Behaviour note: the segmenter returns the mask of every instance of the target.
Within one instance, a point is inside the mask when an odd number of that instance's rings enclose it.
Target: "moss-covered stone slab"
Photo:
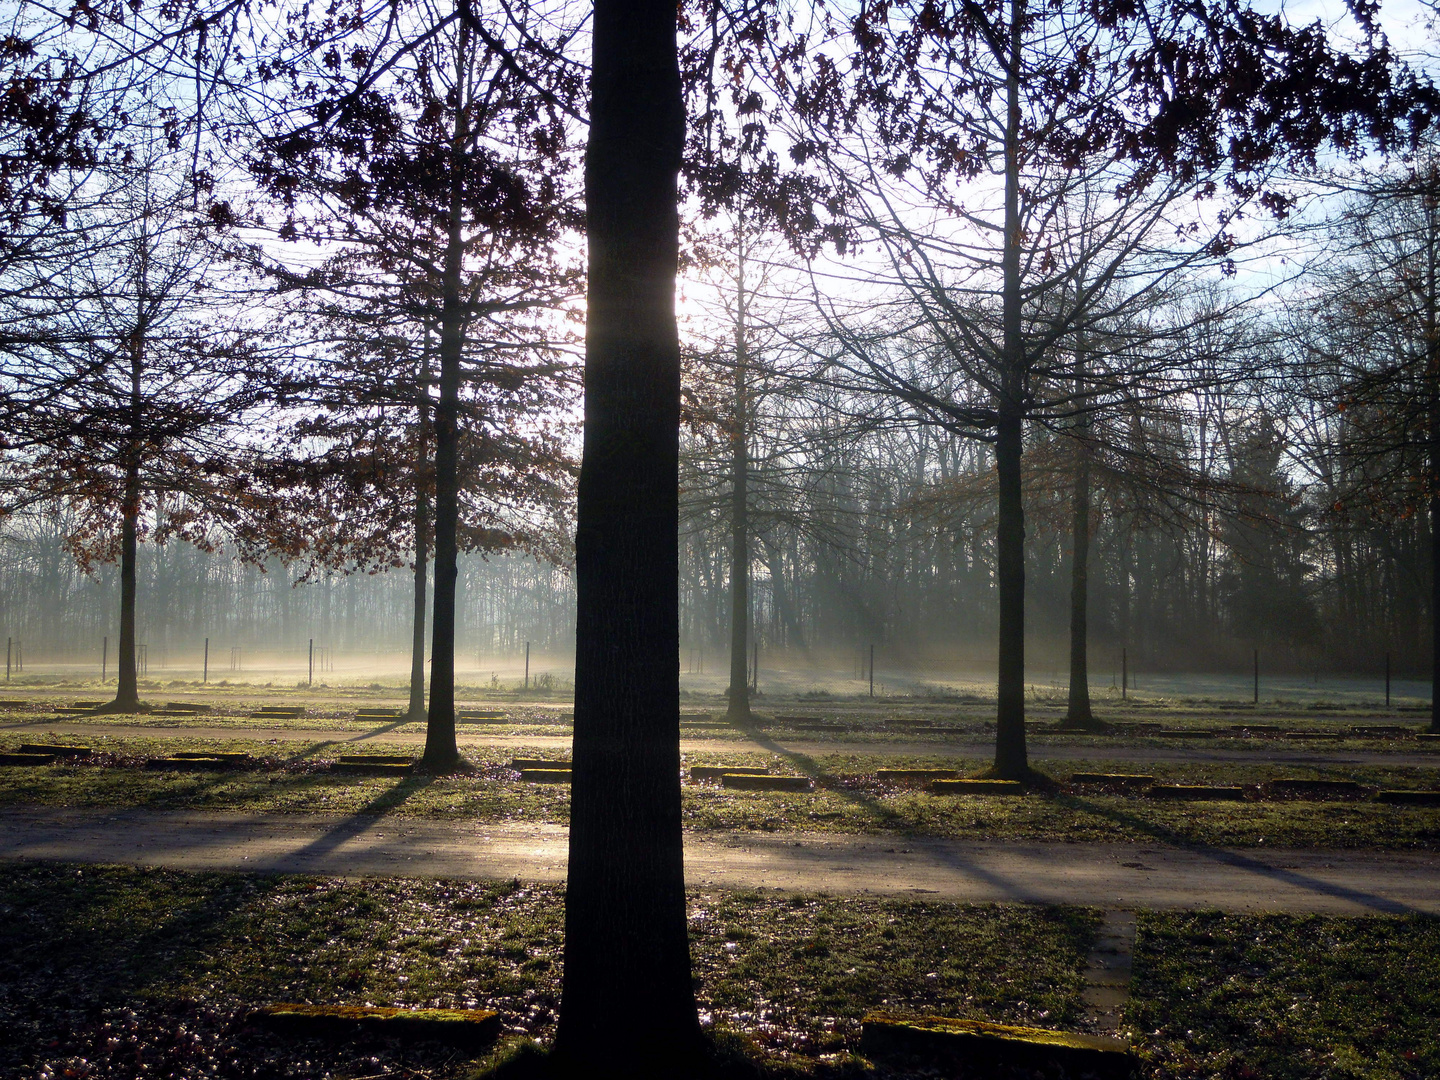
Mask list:
[[[499,1035],[501,1027],[499,1014],[488,1010],[409,1009],[380,1007],[324,1006],[297,1004],[275,1004],[255,1010],[249,1018],[255,1023],[302,1037],[347,1038],[356,1036],[387,1037],[434,1040],[457,1046],[470,1047],[488,1045]]]
[[[242,752],[204,751],[178,751],[169,756],[178,759],[189,759],[218,760],[233,765],[241,765],[250,763],[252,759],[249,754]]]
[[[304,716],[305,711],[304,707],[278,706],[267,706],[250,713],[250,718],[265,719],[298,719]]]
[[[1026,786],[1017,781],[979,779],[943,779],[934,781],[930,785],[930,791],[937,794],[956,795],[1016,796],[1026,794]]]
[[[719,766],[692,766],[689,771],[690,779],[695,780],[721,780],[725,774],[746,775],[768,775],[768,767],[735,766],[721,765]]]
[[[462,710],[456,713],[458,721],[481,723],[490,722],[501,722],[506,721],[507,715],[504,711],[496,710]]]
[[[821,732],[845,732],[851,730],[848,725],[839,723],[820,721],[816,722],[810,721],[800,721],[789,724],[798,731]]]
[[[1071,775],[1071,782],[1079,784],[1088,784],[1132,788],[1148,787],[1154,784],[1155,776],[1145,774],[1122,774],[1110,773],[1078,772]]]
[[[209,704],[186,702],[172,702],[163,703],[156,711],[168,715],[183,715],[206,714],[210,713],[213,707]]]
[[[354,755],[339,755],[338,763],[351,764],[404,765],[413,765],[415,761],[414,757],[402,755],[361,754]]]
[[[805,792],[811,790],[812,784],[810,778],[802,776],[770,775],[760,775],[729,772],[721,776],[721,785],[727,789],[755,791]]]
[[[1440,734],[1428,733],[1422,733],[1417,736],[1422,745],[1440,745]]]
[[[345,760],[335,761],[330,767],[330,772],[349,775],[396,776],[407,776],[413,774],[415,766],[413,760],[392,761]]]
[[[1268,724],[1237,724],[1230,727],[1231,732],[1246,733],[1253,735],[1278,735],[1284,730],[1280,725]]]
[[[362,708],[356,710],[356,719],[397,719],[402,715],[401,710],[394,708],[377,708]]]
[[[1363,737],[1412,737],[1419,733],[1416,728],[1403,725],[1359,725],[1349,728],[1352,735]]]
[[[145,769],[176,771],[214,771],[233,767],[233,763],[217,756],[200,755],[192,756],[174,756],[147,759],[144,763]]]
[[[679,712],[679,721],[703,722],[712,720],[711,714],[707,712]]]
[[[876,778],[882,782],[899,783],[921,783],[937,780],[960,779],[959,771],[954,769],[881,769],[876,771]]]
[[[815,715],[783,714],[778,714],[774,717],[775,723],[792,724],[823,722],[824,717]]]
[[[572,780],[572,771],[568,768],[553,768],[547,769],[533,768],[521,770],[520,779],[524,782],[569,784]]]
[[[1239,801],[1245,799],[1245,788],[1237,786],[1209,785],[1153,785],[1147,790],[1150,796],[1156,798],[1220,801]]]
[[[510,767],[519,771],[534,770],[569,770],[573,767],[570,761],[529,758],[514,758]]]
[[[30,702],[24,699],[0,699],[0,709],[11,709],[26,707]]]
[[[1366,788],[1358,782],[1351,780],[1282,777],[1269,781],[1267,787],[1273,792],[1279,794],[1299,794],[1322,797],[1355,797],[1365,794]]]
[[[67,758],[82,758],[91,756],[93,752],[91,747],[80,745],[34,744],[27,743],[20,746],[19,752],[25,754],[47,754]]]
[[[1062,1075],[1103,1080],[1129,1080],[1138,1075],[1138,1062],[1128,1042],[1116,1038],[954,1018],[934,1017],[911,1019],[873,1013],[862,1020],[861,1052],[867,1056],[879,1058],[901,1056],[960,1063],[989,1070],[1011,1068],[1041,1070],[1063,1069]]]
[[[1292,740],[1330,741],[1339,741],[1351,737],[1348,732],[1328,731],[1323,732],[1317,731],[1286,731],[1281,734],[1281,738]]]
[[[87,715],[94,714],[98,706],[88,705],[83,706],[79,705],[72,706],[63,706],[57,707],[52,711],[60,715]]]
[[[1163,729],[1163,728],[1146,733],[1155,737],[1171,739],[1208,739],[1217,737],[1219,733],[1215,731],[1206,729]]]
[[[41,766],[53,764],[57,760],[55,755],[51,754],[27,753],[0,753],[0,766],[15,766],[19,767],[32,766]]]
[[[1376,796],[1377,800],[1389,803],[1405,805],[1440,805],[1440,790],[1428,790],[1397,789],[1379,791]]]

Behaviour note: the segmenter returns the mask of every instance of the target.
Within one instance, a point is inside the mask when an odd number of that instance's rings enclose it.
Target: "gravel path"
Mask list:
[[[1047,745],[1031,742],[1030,755],[1034,762],[1132,761],[1137,762],[1254,763],[1339,766],[1348,765],[1440,768],[1440,751],[1412,749],[1391,751],[1303,749],[1268,741],[1256,745],[1255,749],[1223,749],[1189,745],[1163,746],[1139,745],[1118,740],[1101,745]],[[361,747],[371,741],[423,747],[424,731],[397,731],[391,721],[366,730],[232,726],[154,726],[49,720],[0,723],[0,731],[48,734],[77,739],[111,734],[150,738],[245,739],[333,743],[338,747]],[[699,752],[763,751],[814,757],[835,754],[948,757],[989,759],[994,754],[994,740],[968,736],[951,740],[919,739],[872,742],[806,739],[762,734],[756,737],[705,738],[682,731],[682,749]],[[459,745],[569,750],[571,735],[467,733],[462,730],[457,736]]]
[[[752,888],[918,896],[949,900],[1084,904],[1114,908],[1207,908],[1355,914],[1418,911],[1440,913],[1440,854],[1343,851],[1176,849],[1143,845],[986,843],[804,834],[729,835],[686,838],[687,883],[696,888]],[[486,826],[372,816],[266,815],[15,809],[0,811],[0,859],[117,863],[186,869],[300,873],[337,877],[385,875],[558,881],[565,875],[567,834],[561,825]]]

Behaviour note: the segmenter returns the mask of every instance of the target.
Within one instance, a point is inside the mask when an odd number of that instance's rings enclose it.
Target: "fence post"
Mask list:
[[[869,650],[869,697],[874,698],[875,657],[875,645],[872,643]]]
[[[1259,682],[1258,648],[1253,652],[1253,703],[1258,706]]]
[[[209,640],[207,636],[204,640],[204,647],[202,673],[202,684],[208,683],[208,650]]]
[[[1121,679],[1122,699],[1126,699],[1128,695],[1128,650],[1122,647],[1122,660]]]
[[[314,654],[314,648],[313,637],[309,641],[309,654],[308,652],[309,667],[308,684],[313,686]]]
[[[103,686],[106,680],[106,676],[108,661],[108,636],[102,637],[102,676],[101,681]]]
[[[530,642],[525,641],[524,682],[524,688],[528,692],[530,679],[529,677],[530,663]]]

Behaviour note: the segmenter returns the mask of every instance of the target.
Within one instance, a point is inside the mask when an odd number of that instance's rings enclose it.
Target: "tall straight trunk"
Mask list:
[[[1007,118],[1005,138],[1004,248],[1002,255],[1003,354],[995,437],[998,493],[996,554],[999,616],[996,756],[993,773],[1002,778],[1021,778],[1029,773],[1024,724],[1024,520],[1022,494],[1023,411],[1025,406],[1025,354],[1021,316],[1020,248],[1023,241],[1019,210],[1019,172],[1020,102],[1019,63],[1024,0],[1012,0],[1010,7],[1010,59],[1007,83]]]
[[[138,524],[141,498],[140,463],[143,415],[142,377],[147,335],[147,297],[148,251],[147,238],[142,235],[137,244],[139,259],[137,278],[139,284],[136,319],[130,342],[129,435],[125,456],[125,475],[122,502],[121,585],[121,605],[117,663],[117,690],[115,699],[108,705],[108,711],[133,711],[139,708],[136,656],[136,631]]]
[[[737,293],[734,386],[734,423],[730,434],[732,497],[731,501],[732,537],[730,573],[731,613],[730,669],[728,717],[733,721],[746,722],[751,718],[747,672],[749,649],[749,591],[750,565],[748,509],[748,438],[749,430],[747,368],[744,220],[742,212],[737,233]]]
[[[1089,434],[1091,427],[1088,413],[1082,413],[1077,422],[1078,436],[1075,441],[1076,454],[1072,514],[1071,594],[1069,698],[1065,722],[1067,726],[1091,728],[1100,726],[1093,715],[1088,686],[1088,564],[1090,541],[1091,474]],[[1085,391],[1083,345],[1076,366],[1077,398],[1083,399]]]
[[[1426,198],[1427,229],[1427,264],[1425,318],[1426,376],[1428,396],[1427,425],[1427,449],[1430,490],[1429,502],[1431,591],[1432,677],[1432,713],[1430,733],[1440,733],[1440,311],[1440,282],[1437,267],[1440,257],[1437,246],[1440,241],[1440,226],[1436,220],[1437,212],[1435,198]]]
[[[458,102],[450,153],[450,208],[442,281],[439,396],[435,412],[435,547],[431,647],[431,683],[423,766],[433,770],[451,769],[460,761],[456,739],[454,686],[458,565],[458,402],[466,321],[462,295],[463,217],[463,183],[468,127],[468,104],[464,92],[464,74],[468,60],[468,26],[462,22],[457,50],[456,70]]]
[[[673,0],[597,0],[594,8],[591,123],[585,172],[589,269],[586,342],[584,443],[578,493],[576,548],[577,629],[571,813],[562,998],[554,1054],[578,1076],[690,1077],[702,1044],[691,979],[683,869],[678,711],[678,444],[680,369],[673,294],[678,263],[677,181],[684,131]]]
[[[994,774],[1000,778],[1021,779],[1029,772],[1024,721],[1024,673],[1025,649],[1024,598],[1024,524],[1021,490],[1022,422],[1018,416],[1002,416],[997,424],[996,447],[998,492],[996,557],[999,613],[997,735]]]
[[[1440,667],[1440,394],[1432,391],[1429,414],[1428,450],[1431,491],[1429,502],[1430,544],[1430,558],[1432,578],[1431,600],[1432,666],[1432,716],[1430,726],[1430,733],[1440,733]]]
[[[417,449],[415,472],[415,552],[412,633],[412,663],[408,715],[411,720],[419,720],[425,717],[425,618],[426,611],[429,534],[428,446],[429,432],[429,330],[427,325],[425,359],[423,364],[420,392],[417,396],[418,416]]]
[[[121,604],[117,667],[117,693],[110,707],[112,711],[133,710],[139,708],[137,669],[136,661],[137,541],[140,488],[137,454],[132,449],[127,463],[122,512],[121,577]]]

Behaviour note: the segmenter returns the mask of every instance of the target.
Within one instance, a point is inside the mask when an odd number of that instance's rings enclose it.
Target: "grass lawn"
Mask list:
[[[521,884],[372,879],[364,881],[29,864],[8,866],[0,881],[0,1075],[46,1078],[166,1076],[469,1077],[485,1060],[425,1043],[326,1041],[275,1035],[245,1022],[250,1007],[275,1001],[496,1008],[505,1022],[502,1045],[553,1034],[562,950],[562,890]],[[860,1016],[869,1009],[975,1017],[1073,1029],[1081,1025],[1081,973],[1099,921],[1095,910],[761,893],[693,893],[689,906],[696,987],[705,1023],[740,1036],[751,1053],[807,1076],[889,1076],[853,1058]],[[1421,1080],[1440,1075],[1440,917],[1342,917],[1140,912],[1130,1004],[1126,1013],[1148,1080]]]
[[[243,1022],[249,1007],[274,1001],[495,1008],[502,1014],[508,1040],[553,1034],[562,944],[562,891],[554,887],[382,879],[354,882],[295,877],[201,874],[52,864],[7,866],[0,883],[0,1075],[98,1077],[252,1075],[388,1075],[467,1076],[474,1068],[469,1059],[434,1047],[354,1046],[274,1037]],[[849,1059],[864,1012],[875,1007],[1072,1028],[1080,1018],[1082,973],[1099,917],[1089,909],[975,905],[763,893],[693,894],[689,905],[697,991],[705,1022],[740,1034],[761,1055],[806,1066]]]
[[[1440,1075],[1440,919],[1432,916],[1344,918],[1309,916],[1150,912],[1139,918],[1129,1021],[1144,1051],[1150,1075],[1160,1080],[1195,1080],[1218,1077],[1234,1080],[1420,1080]]]
[[[751,750],[686,754],[686,764],[768,765],[774,772],[801,773],[817,778],[816,791],[799,794],[727,791],[714,784],[685,784],[683,810],[687,828],[697,831],[813,831],[1029,841],[1143,842],[1194,845],[1440,850],[1440,807],[1396,806],[1365,801],[1170,802],[1080,788],[1016,798],[941,795],[878,781],[874,773],[881,768],[953,767],[972,773],[985,768],[986,760],[862,753],[845,747],[820,757]],[[330,775],[323,762],[357,749],[348,743],[149,738],[139,733],[91,738],[97,755],[88,763],[42,767],[0,767],[0,805],[247,812],[382,813],[484,822],[564,823],[568,814],[568,789],[561,785],[521,784],[507,766],[514,756],[560,757],[560,751],[480,746],[466,749],[477,770],[472,776],[394,778]],[[1052,775],[1064,779],[1074,771],[1148,772],[1167,782],[1254,785],[1278,776],[1329,777],[1388,787],[1431,787],[1438,781],[1434,769],[1370,766],[1298,766],[1263,763],[1089,762],[1048,764]],[[258,758],[264,768],[210,773],[172,773],[139,769],[140,760],[184,749],[244,752]],[[360,752],[417,754],[417,747],[368,741]],[[0,749],[14,748],[27,738],[5,733]]]

